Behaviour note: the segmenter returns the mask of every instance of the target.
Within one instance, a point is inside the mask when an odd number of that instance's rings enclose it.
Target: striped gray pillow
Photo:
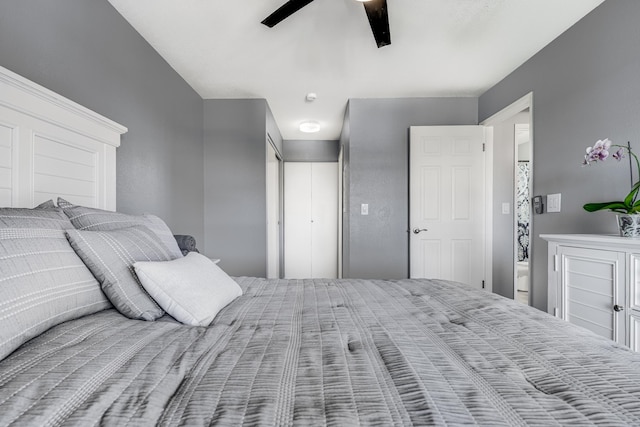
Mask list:
[[[104,231],[67,230],[67,236],[72,246],[101,284],[102,289],[112,303],[121,313],[130,318],[145,320],[155,320],[165,313],[143,288],[134,272],[133,264],[138,261],[168,261],[173,259],[166,247],[150,229],[144,226],[135,226],[118,230]]]
[[[65,229],[73,227],[67,217],[58,209],[36,209],[0,208],[0,359],[5,357],[25,342],[57,324],[103,310],[110,306],[97,281],[71,247],[65,236]]]
[[[61,198],[58,198],[58,205],[69,218],[76,229],[94,231],[108,231],[120,229],[138,225],[146,226],[157,235],[169,251],[173,259],[180,258],[183,256],[171,231],[164,221],[160,218],[154,215],[146,214],[139,216],[74,205]]]

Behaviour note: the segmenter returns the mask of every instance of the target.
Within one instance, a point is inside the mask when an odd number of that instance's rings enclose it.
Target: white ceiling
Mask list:
[[[503,78],[605,0],[388,0],[392,45],[377,49],[362,4],[353,0],[317,0],[271,29],[259,23],[287,0],[108,0],[182,77],[204,98],[266,98],[285,139],[339,139],[347,99],[354,98],[427,97],[440,96],[478,96]],[[306,119],[321,122],[322,131],[311,135],[300,132],[297,125]],[[317,92],[317,100],[311,103],[304,99],[308,92]]]

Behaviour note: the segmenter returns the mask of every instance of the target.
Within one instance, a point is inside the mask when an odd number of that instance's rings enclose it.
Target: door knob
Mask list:
[[[423,229],[415,228],[413,231],[414,234],[418,234],[423,231],[428,231],[428,229],[424,228]]]
[[[623,311],[624,309],[624,307],[617,304],[616,303],[613,307],[613,310],[617,312]]]

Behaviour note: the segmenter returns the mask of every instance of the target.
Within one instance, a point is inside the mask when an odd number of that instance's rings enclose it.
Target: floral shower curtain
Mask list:
[[[517,235],[518,261],[528,261],[529,257],[529,233],[530,211],[529,185],[530,163],[527,161],[519,161],[517,164],[517,194],[516,199],[517,205],[516,209],[517,221]]]

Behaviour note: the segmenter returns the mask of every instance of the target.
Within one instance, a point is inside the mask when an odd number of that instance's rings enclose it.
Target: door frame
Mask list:
[[[487,170],[491,174],[487,178],[487,191],[489,203],[486,214],[488,219],[487,232],[489,235],[488,242],[491,246],[487,248],[487,269],[487,277],[492,277],[492,266],[493,214],[493,127],[499,124],[528,108],[529,110],[529,136],[531,144],[531,164],[533,165],[535,161],[533,153],[534,141],[533,92],[530,92],[520,98],[483,121],[479,124],[486,127],[487,143]],[[533,300],[533,251],[534,241],[533,237],[534,223],[533,211],[530,220],[529,259],[529,293],[528,297],[530,306]],[[517,275],[515,259],[516,255],[515,236],[514,237],[513,254],[512,258],[514,271],[514,278],[513,289],[515,300],[517,289]],[[531,167],[531,184],[529,188],[530,196],[534,195],[533,186],[533,167]],[[515,171],[515,164],[517,156],[514,156],[514,173]],[[512,204],[515,208],[515,196]],[[513,213],[515,217],[515,209],[512,209]]]
[[[284,270],[284,249],[283,216],[283,187],[284,183],[283,168],[283,156],[269,133],[267,133],[265,152],[265,169],[268,169],[270,149],[274,151],[277,164],[278,192],[277,209],[278,225],[276,239],[278,247],[278,251],[275,255],[277,258],[277,268],[278,278],[282,278]],[[266,215],[267,226],[266,263],[266,276],[270,276],[270,263],[269,256],[270,252],[269,229],[269,193],[270,195],[269,186],[270,187],[268,170],[265,170],[266,206],[267,204]]]
[[[344,147],[340,144],[338,159],[338,187],[337,191],[338,197],[338,265],[337,276],[339,279],[343,278],[343,221],[344,199],[343,193],[344,191]]]

